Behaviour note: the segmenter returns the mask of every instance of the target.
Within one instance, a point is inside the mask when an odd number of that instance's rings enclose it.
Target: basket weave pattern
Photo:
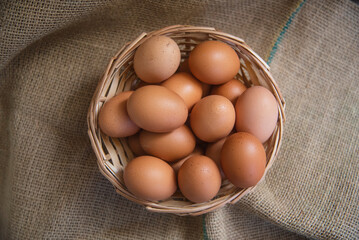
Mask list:
[[[123,176],[123,170],[126,165],[134,156],[128,145],[126,138],[110,138],[101,132],[98,126],[97,121],[98,113],[105,102],[120,92],[135,89],[139,81],[133,69],[133,60],[134,54],[138,46],[151,36],[160,35],[164,35],[170,37],[177,42],[180,48],[182,60],[188,58],[190,52],[198,43],[208,40],[217,40],[222,41],[230,45],[237,53],[241,62],[240,70],[236,78],[247,86],[260,85],[265,87],[271,91],[278,102],[279,114],[276,128],[272,136],[264,145],[266,152],[267,159],[266,172],[271,166],[278,152],[282,138],[283,124],[285,120],[284,110],[285,106],[285,102],[276,83],[270,74],[268,65],[241,39],[226,33],[217,31],[213,28],[176,25],[168,27],[148,33],[143,33],[133,41],[125,45],[111,60],[95,92],[88,111],[88,134],[94,151],[96,155],[99,168],[101,172],[113,185],[118,193],[130,200],[143,205],[149,210],[157,212],[162,212],[173,213],[179,215],[199,215],[212,211],[229,203],[235,203],[248,192],[254,188],[242,189],[235,187],[226,180],[223,182],[220,190],[215,198],[208,202],[196,204],[190,202],[178,191],[168,200],[157,202],[153,202],[140,199],[135,196],[128,191],[124,183]]]

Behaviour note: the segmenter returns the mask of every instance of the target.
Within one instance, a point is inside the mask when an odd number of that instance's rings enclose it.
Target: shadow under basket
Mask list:
[[[285,118],[284,112],[285,102],[276,83],[273,79],[269,71],[269,66],[241,39],[226,33],[221,32],[209,27],[202,27],[175,25],[148,33],[143,33],[133,41],[126,44],[111,60],[101,80],[98,85],[90,104],[87,118],[88,124],[88,134],[94,151],[96,155],[99,168],[101,172],[113,185],[119,194],[132,201],[145,206],[150,211],[166,213],[173,213],[179,215],[199,215],[213,211],[223,206],[228,203],[234,203],[255,187],[241,189],[234,186],[227,180],[223,182],[220,190],[214,199],[207,202],[196,204],[189,201],[178,191],[170,198],[166,200],[157,202],[140,199],[129,192],[124,184],[123,175],[124,168],[129,161],[135,157],[128,145],[127,138],[111,138],[102,133],[99,128],[97,120],[99,111],[105,102],[120,92],[124,91],[133,90],[139,81],[133,69],[133,59],[136,49],[145,41],[152,36],[159,35],[164,35],[170,37],[177,42],[181,51],[181,61],[185,60],[189,55],[190,51],[199,43],[208,40],[216,40],[224,42],[231,46],[237,52],[241,63],[240,70],[235,78],[242,82],[248,87],[255,85],[260,85],[266,88],[272,92],[278,103],[279,115],[276,127],[271,137],[264,145],[266,151],[267,161],[265,174],[271,166],[279,150],[282,137],[283,125]]]

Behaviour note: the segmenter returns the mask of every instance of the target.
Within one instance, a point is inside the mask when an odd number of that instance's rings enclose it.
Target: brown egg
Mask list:
[[[183,195],[189,200],[196,203],[200,203],[208,201],[215,197],[219,190],[221,185],[221,178],[219,170],[217,166],[212,159],[202,155],[195,155],[186,160],[179,170],[178,175],[178,185]]]
[[[195,155],[203,155],[203,151],[204,152],[202,148],[198,146],[196,146],[192,153],[182,159],[178,160],[178,161],[171,164],[172,167],[175,171],[177,175],[178,171],[185,161],[191,157]]]
[[[148,83],[158,83],[163,81],[168,78],[175,73],[179,66],[181,58],[180,50],[176,42],[170,38],[165,36],[153,36],[140,45],[136,51],[134,57],[134,69],[137,76],[142,80]]]
[[[137,156],[147,155],[146,154],[146,152],[145,152],[140,144],[139,137],[139,133],[133,135],[128,138],[128,142],[129,146],[134,154]]]
[[[179,70],[178,68],[178,72],[185,72],[190,74],[194,77],[189,68],[188,63],[188,59],[185,59],[180,65]],[[211,89],[211,85],[200,81],[200,82],[202,86],[202,97],[203,97],[207,96],[210,93]]]
[[[260,180],[264,174],[265,170],[266,162],[266,154],[263,146],[259,140],[254,136],[248,133],[243,132],[239,132],[228,136],[222,148],[221,155],[221,163],[222,169],[225,175],[233,185],[241,188],[245,188],[253,186],[257,184]]]
[[[188,109],[191,109],[194,104],[199,101],[202,97],[202,87],[201,82],[194,78],[191,74],[183,72],[181,72],[173,75],[168,79],[161,84],[163,86],[173,91],[179,95],[184,101],[185,102]]]
[[[127,102],[127,108],[128,114],[133,122],[138,126],[148,131],[155,132],[169,132],[183,125],[188,117],[188,110],[185,103],[181,97],[172,91],[162,86],[149,85],[137,89],[130,97]]]
[[[209,142],[214,142],[226,136],[230,133],[233,128],[235,121],[235,111],[232,103],[226,98],[222,96],[216,95],[211,95],[201,99],[193,108],[190,117],[190,124],[193,131],[198,138],[204,141]]]
[[[238,98],[235,106],[236,112],[236,122],[235,126],[237,131],[245,132],[249,132],[255,136],[263,143],[271,136],[276,126],[277,121],[278,117],[278,107],[277,102],[273,95],[270,91],[265,88],[261,86],[256,86],[249,88]]]
[[[162,160],[158,158],[151,156],[141,156],[134,159],[128,163],[124,170],[124,181],[126,186],[130,192],[139,198],[152,201],[157,201],[164,200],[172,196],[172,195],[177,189],[176,179],[176,175],[174,171],[170,165]]]
[[[225,179],[225,176],[221,167],[220,160],[222,147],[227,137],[225,137],[213,143],[208,144],[207,149],[206,147],[205,155],[213,160],[216,164],[220,171],[222,179]]]
[[[247,89],[245,85],[238,80],[237,79],[233,79],[221,85],[215,86],[212,88],[211,93],[213,95],[220,95],[225,97],[231,101],[233,105],[235,105],[237,98]]]
[[[238,56],[234,49],[227,44],[219,41],[206,41],[197,45],[191,52],[189,56],[189,66],[192,73],[196,78],[205,83],[212,84],[216,85],[224,83],[234,78],[234,77],[238,72],[240,68],[240,61]]]
[[[99,126],[103,133],[104,133],[108,136],[113,137],[126,137],[134,134],[139,131],[139,127],[131,120],[127,113],[127,108],[126,104],[128,99],[134,91],[128,91],[126,92],[122,92],[117,95],[113,97],[104,104],[99,113],[98,118],[98,122]]]
[[[195,138],[191,131],[186,125],[182,125],[182,126],[170,132],[164,133],[155,133],[147,131],[142,130],[140,133],[140,143],[143,149],[149,154],[160,158],[166,161],[171,162],[178,160],[190,154],[194,150],[196,143]]]

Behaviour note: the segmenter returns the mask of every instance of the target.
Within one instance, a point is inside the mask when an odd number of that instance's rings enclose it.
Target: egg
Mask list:
[[[221,176],[219,170],[217,166],[212,159],[202,155],[195,155],[186,160],[180,168],[178,174],[178,185],[183,195],[189,200],[195,203],[200,203],[208,201],[215,197],[219,190],[221,185]]]
[[[180,64],[180,68],[179,66],[178,72],[185,72],[191,74],[193,76],[189,68],[188,62],[188,58],[181,62]],[[208,95],[210,93],[211,89],[211,85],[200,81],[200,82],[202,86],[202,97],[204,97]]]
[[[138,132],[140,128],[131,120],[127,112],[127,102],[128,98],[132,95],[133,91],[125,91],[127,92],[122,92],[108,100],[102,107],[99,113],[98,118],[98,123],[100,128],[102,132],[111,137],[126,137],[134,134]]]
[[[172,168],[175,170],[175,171],[177,175],[178,171],[185,161],[191,157],[195,155],[203,155],[204,152],[202,148],[198,146],[196,146],[192,153],[185,157],[173,163],[171,163]]]
[[[247,89],[245,85],[238,80],[237,79],[233,79],[221,85],[214,86],[211,91],[211,94],[216,95],[220,95],[225,97],[231,101],[233,105],[235,105],[237,98]]]
[[[276,126],[278,117],[278,107],[277,102],[272,93],[267,89],[261,86],[254,86],[249,88],[238,98],[235,106],[236,112],[236,120],[235,127],[237,131],[247,132],[252,134],[256,137],[263,143],[271,136]]]
[[[152,36],[139,46],[135,53],[134,58],[133,64],[134,70],[137,76],[142,80],[148,83],[158,83],[163,81],[168,78],[175,73],[179,66],[181,58],[180,50],[176,42],[172,39],[168,37],[164,36]]]
[[[139,127],[152,132],[169,132],[183,125],[187,119],[188,113],[188,109],[185,103],[181,97],[172,91],[162,86],[152,85],[144,86],[136,90],[130,97],[127,102],[127,112],[132,121]]]
[[[140,144],[139,137],[139,133],[136,134],[129,137],[128,138],[128,142],[129,146],[133,153],[137,156],[146,155],[146,152],[145,152]]]
[[[158,158],[151,156],[141,156],[136,158],[135,158],[128,163],[125,168],[123,177],[126,186],[131,193],[137,197],[145,200],[154,201],[158,201],[167,199],[173,195],[177,189],[176,175],[173,169],[169,164]]]
[[[240,61],[236,51],[227,44],[223,42],[219,41],[205,41],[197,45],[190,53],[188,62],[190,70],[194,76],[202,82],[215,85],[224,83],[234,78],[235,75],[239,72],[240,66]]]
[[[199,101],[202,97],[203,92],[202,88],[202,84],[190,74],[185,72],[181,72],[173,75],[168,79],[164,81],[161,85],[173,91],[179,95],[184,101],[188,109],[191,109],[195,103]]]
[[[200,139],[206,142],[214,142],[226,136],[230,133],[233,128],[235,121],[235,110],[233,104],[226,98],[222,96],[216,95],[210,95],[203,98],[197,103],[196,103],[191,112],[190,119],[190,125],[195,135]]]
[[[256,137],[251,134],[244,132],[237,132],[227,137],[223,145],[220,158],[222,169],[225,175],[232,184],[238,187],[243,188],[247,188],[256,185],[260,180],[264,174],[266,165],[266,154],[264,148],[262,144]]]
[[[222,179],[225,179],[225,176],[221,167],[220,160],[222,147],[226,139],[226,137],[225,137],[213,143],[208,144],[207,149],[206,147],[205,155],[213,160],[216,164],[220,171]]]
[[[195,138],[191,131],[186,125],[182,125],[182,126],[170,132],[164,133],[155,133],[147,131],[142,130],[139,137],[142,148],[149,154],[160,158],[166,161],[171,162],[178,160],[190,154],[194,150],[196,143]]]

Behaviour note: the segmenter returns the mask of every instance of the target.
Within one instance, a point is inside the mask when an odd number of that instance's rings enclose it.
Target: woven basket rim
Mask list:
[[[263,180],[268,170],[272,165],[279,150],[281,144],[285,119],[285,101],[277,85],[270,72],[270,68],[262,58],[257,54],[241,39],[230,34],[219,31],[211,27],[202,27],[186,25],[174,25],[147,33],[144,32],[132,41],[125,44],[111,59],[95,91],[89,107],[87,117],[88,133],[91,144],[97,159],[97,163],[100,171],[112,184],[120,195],[132,201],[145,206],[148,210],[163,213],[171,213],[179,215],[199,215],[213,211],[223,206],[228,203],[234,204],[256,186],[245,189],[234,188],[232,193],[212,200],[202,204],[193,204],[182,207],[161,204],[161,202],[153,202],[140,199],[132,195],[118,179],[115,172],[106,164],[107,159],[102,148],[103,140],[100,140],[102,136],[97,125],[97,117],[100,107],[100,103],[111,97],[106,97],[102,96],[105,88],[114,83],[108,79],[114,78],[114,81],[119,81],[114,74],[118,71],[117,67],[128,60],[140,44],[150,37],[155,35],[182,34],[198,34],[199,37],[204,36],[226,42],[232,46],[237,52],[239,51],[251,60],[250,64],[254,64],[259,69],[261,74],[265,76],[265,80],[268,84],[269,89],[277,100],[279,113],[277,127],[271,138],[271,143],[273,140],[271,155],[267,157],[268,161],[264,175],[261,180]],[[108,95],[113,95],[117,93],[113,91]],[[121,139],[113,141],[123,142]],[[121,162],[121,155],[118,157]],[[115,155],[120,155],[117,151]]]

